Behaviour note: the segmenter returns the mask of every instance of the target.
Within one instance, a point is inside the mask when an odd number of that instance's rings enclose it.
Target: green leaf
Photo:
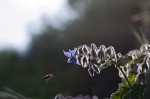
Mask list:
[[[128,77],[129,80],[131,84],[134,84],[136,80],[136,74],[132,73],[130,73]]]
[[[117,92],[116,92],[112,94],[110,99],[122,99],[123,96],[128,93],[129,89],[129,88],[124,86],[120,86]]]
[[[116,91],[116,92],[112,94],[110,99],[142,99],[143,93],[145,86],[146,85],[136,84],[136,79],[137,73],[133,70],[135,69],[133,64],[132,66],[131,64],[131,69],[128,76],[127,77],[131,84],[131,85],[130,87],[125,79],[122,79],[122,84],[121,82],[119,89],[118,87],[118,91]]]
[[[135,83],[136,81],[136,79],[137,73],[133,72],[132,69],[131,70],[128,75],[127,77],[128,79],[131,84],[131,85]],[[122,79],[122,85],[128,87],[129,87],[129,86],[126,80],[124,79]]]
[[[142,99],[143,95],[144,89],[146,85],[136,84],[137,83],[134,84],[129,88],[125,86],[120,86],[117,92],[116,92],[112,94],[110,99]]]
[[[132,66],[129,68],[131,68],[127,77],[131,84],[132,86],[136,81],[137,72],[135,70],[135,67],[132,63],[130,66]],[[129,87],[129,86],[125,79],[122,80],[122,85],[127,86],[125,87]]]
[[[124,78],[122,81],[122,85],[128,87],[129,87],[129,86],[126,80]]]
[[[123,99],[142,99],[143,95],[144,89],[146,86],[147,85],[143,85],[135,83],[136,84],[133,84],[130,88],[130,89],[126,95],[124,95]]]

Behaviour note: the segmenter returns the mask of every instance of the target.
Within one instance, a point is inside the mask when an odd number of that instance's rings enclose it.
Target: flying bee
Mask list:
[[[46,84],[50,79],[54,78],[53,74],[48,74],[43,77],[41,78],[44,80],[46,80]]]

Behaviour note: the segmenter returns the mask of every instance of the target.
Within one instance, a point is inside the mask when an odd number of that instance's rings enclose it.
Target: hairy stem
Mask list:
[[[118,65],[118,68],[122,73],[129,86],[131,86],[131,84],[125,73],[122,69],[122,67],[121,69]]]

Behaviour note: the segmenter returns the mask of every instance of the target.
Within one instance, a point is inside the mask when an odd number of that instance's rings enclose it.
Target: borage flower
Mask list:
[[[88,67],[88,69],[90,76],[94,76],[94,72],[95,73],[99,74],[100,73],[99,66],[97,66],[98,62],[97,64],[98,56],[98,49],[95,44],[91,44],[91,46],[90,47],[86,45],[84,45],[77,47],[77,57],[82,67],[84,68]]]
[[[65,54],[68,58],[68,59],[67,63],[71,63],[80,65],[80,64],[77,58],[76,57],[76,48],[75,48],[71,51],[70,49],[69,52],[62,51],[64,52],[64,56]]]
[[[73,49],[72,52],[70,49],[69,52],[65,52],[64,50],[64,54],[68,57],[70,58],[68,59],[67,63],[72,63],[80,65],[84,68],[88,68],[88,73],[89,71],[90,76],[94,76],[95,73],[100,74],[100,72],[102,69],[108,67],[106,66],[107,62],[114,61],[118,60],[117,59],[116,54],[114,47],[111,46],[107,48],[103,45],[102,45],[99,47],[98,47],[94,44],[93,43],[89,46],[85,45],[78,46],[78,47]]]
[[[132,57],[133,60],[144,60],[146,56],[147,57],[150,57],[150,45],[149,44],[145,44],[141,46],[139,50],[135,49],[136,50],[132,50],[127,53],[127,55]]]
[[[139,74],[142,73],[146,74],[149,69],[150,65],[149,67],[149,62],[150,60],[148,56],[146,58],[145,56],[143,63],[139,64],[138,69],[139,70],[137,70]]]

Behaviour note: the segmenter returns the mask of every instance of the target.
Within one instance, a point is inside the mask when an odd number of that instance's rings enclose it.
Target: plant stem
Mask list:
[[[131,84],[125,73],[122,69],[122,67],[121,69],[119,65],[118,67],[119,69],[122,73],[129,86],[131,86]]]

